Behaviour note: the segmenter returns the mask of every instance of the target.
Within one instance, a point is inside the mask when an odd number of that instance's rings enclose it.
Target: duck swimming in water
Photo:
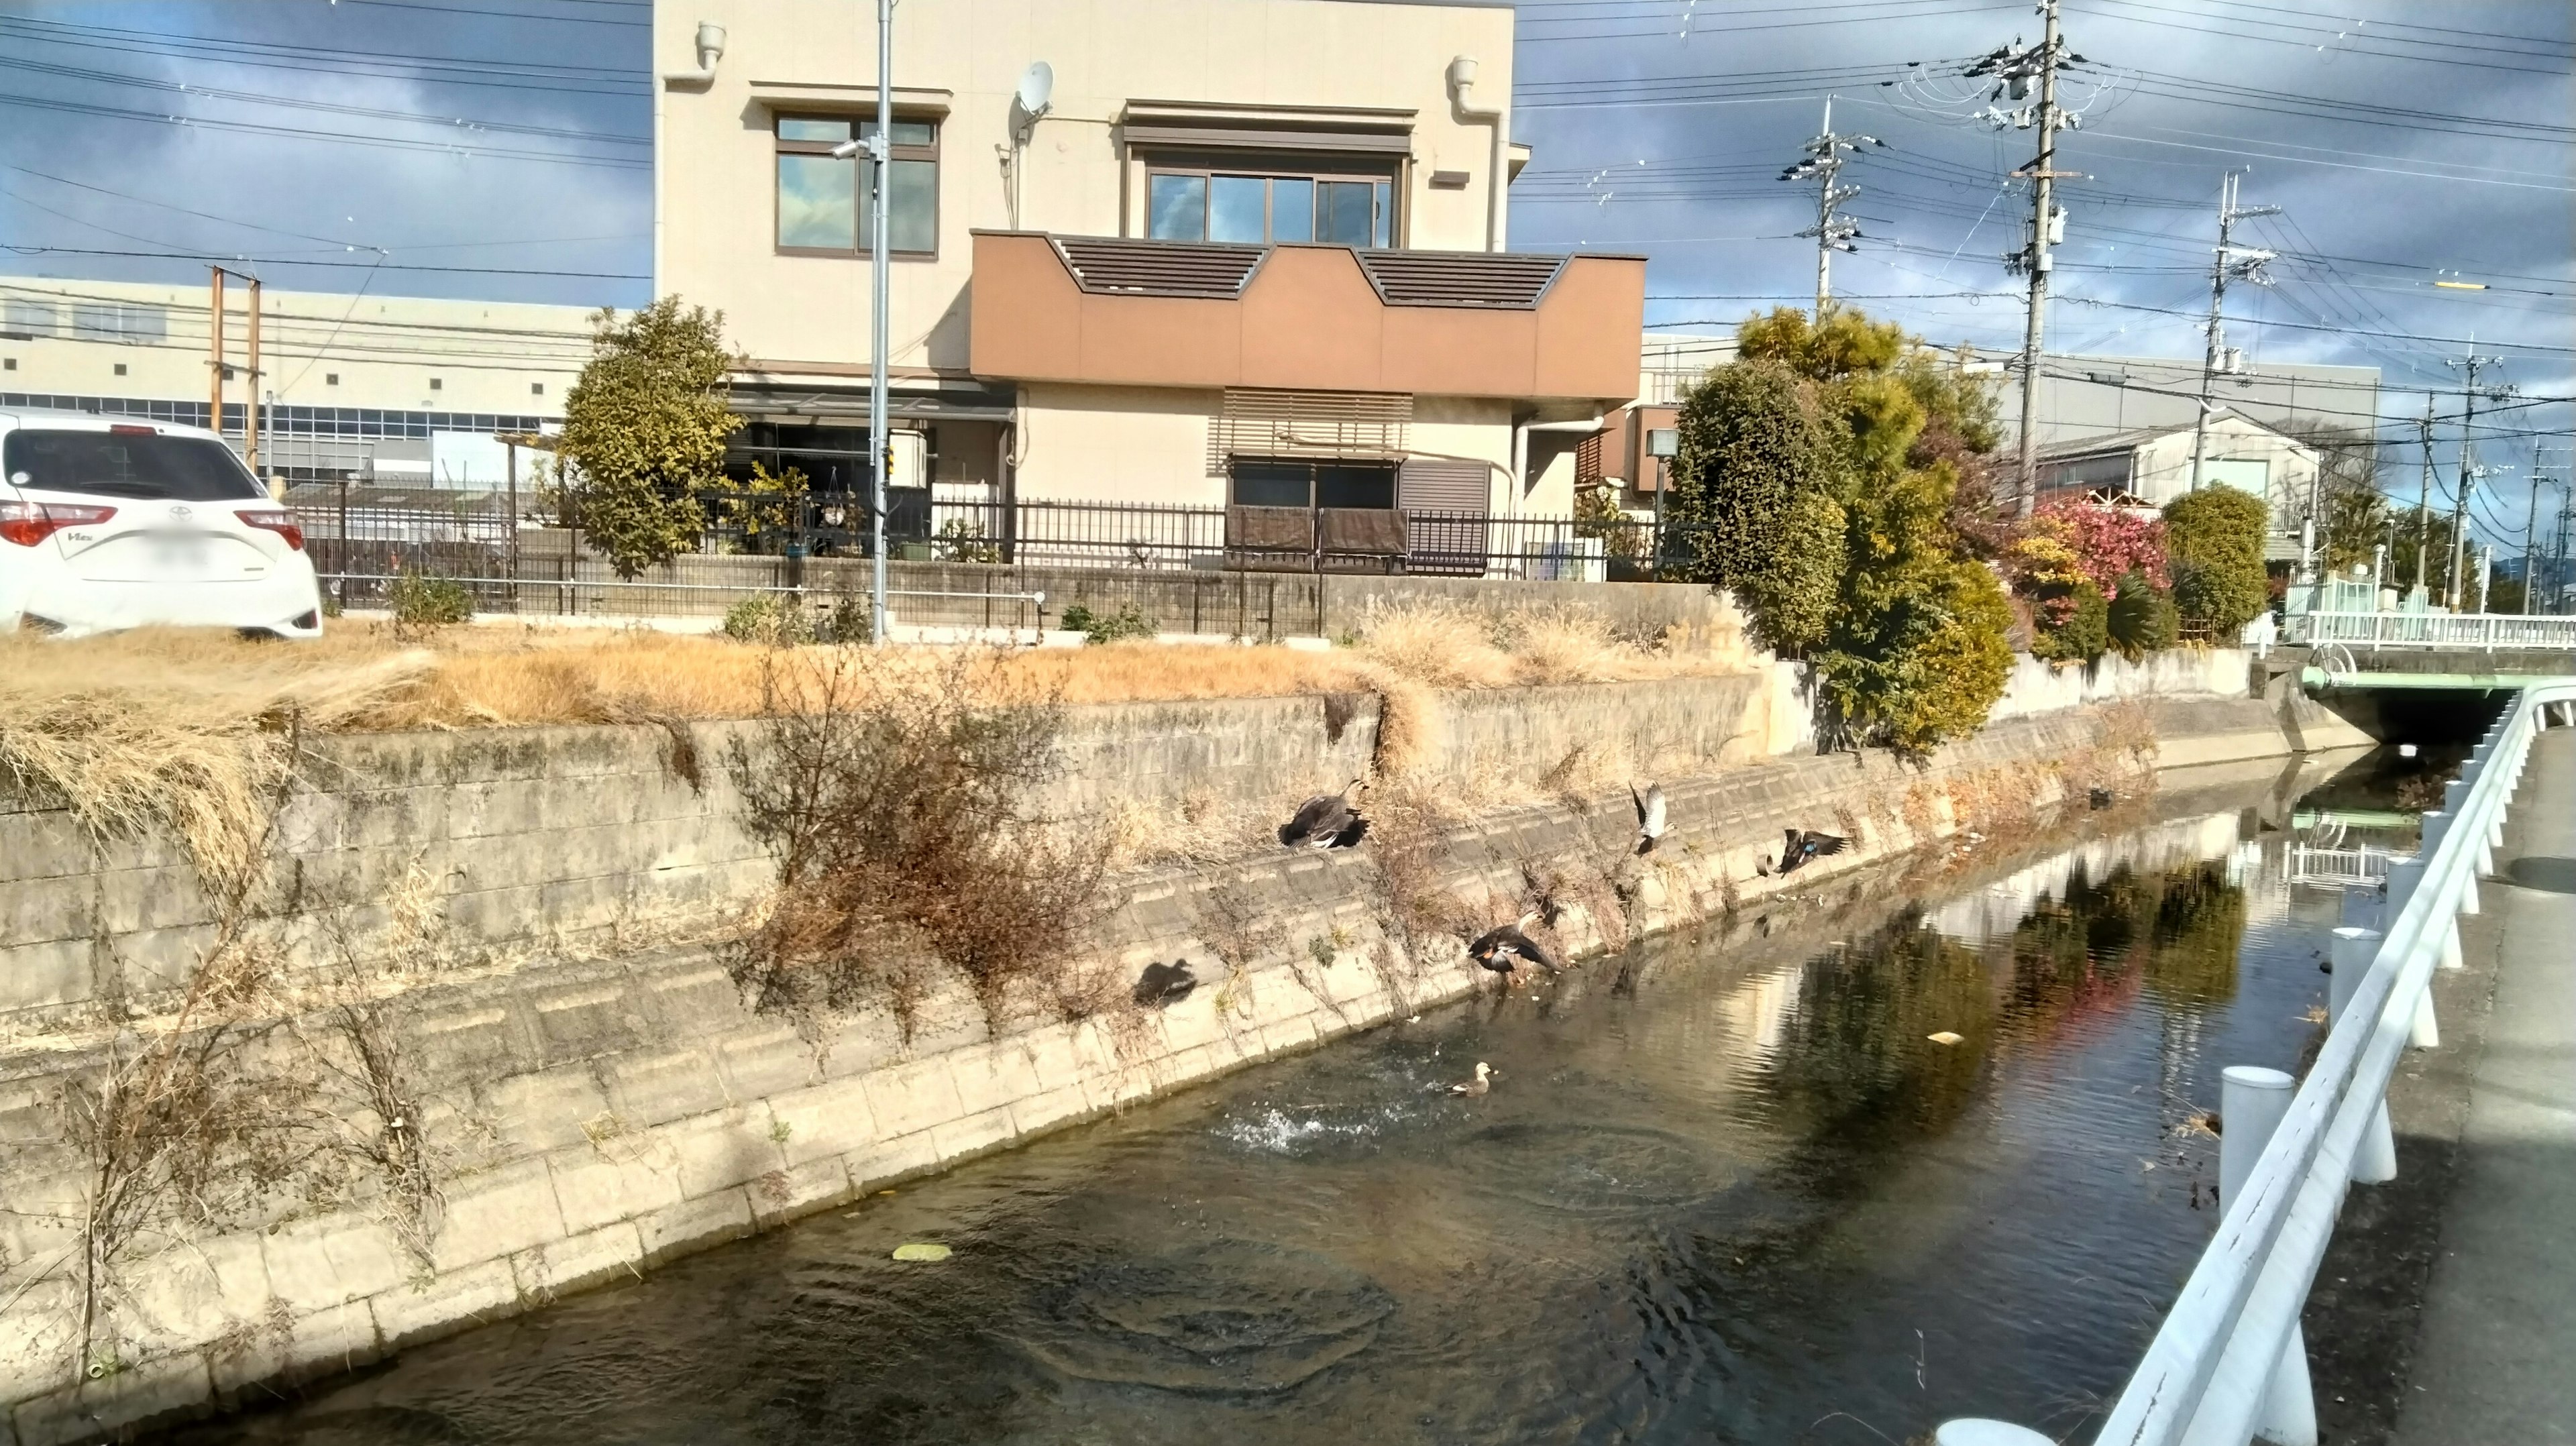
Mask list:
[[[1489,1093],[1492,1073],[1487,1063],[1480,1061],[1475,1065],[1475,1076],[1471,1081],[1450,1085],[1449,1092],[1456,1095],[1481,1097]]]

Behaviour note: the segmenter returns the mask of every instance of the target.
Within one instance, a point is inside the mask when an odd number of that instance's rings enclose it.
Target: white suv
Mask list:
[[[22,627],[74,636],[149,624],[205,625],[305,639],[321,634],[321,595],[300,527],[214,433],[195,427],[64,412],[0,409],[0,633]]]

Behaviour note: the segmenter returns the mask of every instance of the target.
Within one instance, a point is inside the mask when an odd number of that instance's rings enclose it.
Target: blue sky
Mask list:
[[[166,254],[239,256],[280,286],[627,306],[646,296],[651,197],[647,6],[622,0],[304,0],[0,3],[0,265],[25,274],[194,280],[202,266]],[[2061,189],[2070,214],[2051,316],[2051,350],[2197,356],[2221,172],[2245,167],[2244,202],[2284,207],[2242,235],[2279,251],[2274,286],[2232,291],[2229,340],[2257,358],[2379,365],[2390,417],[2419,414],[2427,386],[2446,418],[2458,412],[2456,357],[2473,334],[2525,399],[2576,395],[2576,6],[2557,0],[2348,0],[2340,10],[2298,0],[2066,0],[2065,35],[2087,62],[2067,88],[2084,128],[2062,138],[2059,165],[2091,176]],[[1512,203],[1517,248],[1619,248],[1649,255],[1650,321],[1722,329],[1751,309],[1812,294],[1811,191],[1776,179],[1835,95],[1835,126],[1885,141],[1850,168],[1863,251],[1836,260],[1836,291],[1943,344],[2019,345],[2019,293],[1998,258],[2018,245],[2028,199],[2005,174],[2028,160],[2032,133],[1979,121],[1987,92],[1954,74],[1962,61],[2039,32],[2032,5],[2004,0],[1531,0],[1521,6],[1517,138],[1537,147]],[[2535,431],[2566,447],[2576,409],[2561,403],[2499,411],[2484,460],[2518,467],[2494,480],[2489,531],[2520,530]]]

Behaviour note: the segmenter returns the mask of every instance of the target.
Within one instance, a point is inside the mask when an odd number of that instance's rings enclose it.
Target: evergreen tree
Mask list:
[[[670,295],[620,320],[612,308],[594,315],[594,355],[566,399],[566,420],[558,456],[567,467],[563,487],[586,540],[626,579],[697,546],[706,522],[700,494],[722,482],[727,440],[744,422],[726,406],[731,359],[722,345],[722,314],[683,305]]]

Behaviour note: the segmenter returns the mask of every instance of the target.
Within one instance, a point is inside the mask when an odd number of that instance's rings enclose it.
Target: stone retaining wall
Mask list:
[[[459,1152],[430,1259],[409,1257],[378,1211],[292,1209],[160,1250],[132,1268],[121,1368],[97,1382],[74,1381],[65,1339],[79,1299],[68,1280],[41,1281],[16,1300],[0,1342],[0,1400],[21,1446],[76,1440],[205,1405],[263,1380],[332,1371],[819,1209],[1040,1132],[1467,992],[1484,979],[1448,942],[1416,960],[1388,929],[1381,869],[1368,851],[1269,856],[1241,866],[1136,879],[1109,932],[1118,993],[1146,962],[1187,961],[1202,982],[1187,999],[1158,1011],[1119,1010],[1077,1024],[1032,1017],[994,1035],[961,989],[938,992],[908,1043],[882,1011],[860,1014],[819,1035],[746,1010],[714,953],[684,947],[502,970],[455,965],[398,998],[398,1025],[424,1106],[420,1130]],[[1490,815],[1440,843],[1433,864],[1442,888],[1478,918],[1514,913],[1535,870],[1562,880],[1561,941],[1580,954],[1716,915],[1770,887],[1752,865],[1788,825],[1846,829],[1856,846],[1800,876],[1809,893],[2003,810],[2046,810],[2090,779],[2133,766],[2099,713],[2070,712],[2000,724],[1914,768],[1880,755],[1773,759],[1670,784],[1673,830],[1623,912],[1605,884],[1632,828],[1624,795]],[[0,1240],[10,1263],[49,1259],[67,1238],[39,1217],[77,1203],[79,1161],[68,1151],[18,1151],[0,1193]],[[94,1045],[0,1051],[0,1135],[26,1141],[60,1133],[48,1113],[62,1080],[95,1066]],[[1221,887],[1271,926],[1260,955],[1230,969],[1211,944]],[[2250,741],[2269,714],[2258,701],[2192,701],[2166,722]],[[566,828],[584,793],[576,786],[537,812]],[[449,820],[476,815],[451,799]]]

